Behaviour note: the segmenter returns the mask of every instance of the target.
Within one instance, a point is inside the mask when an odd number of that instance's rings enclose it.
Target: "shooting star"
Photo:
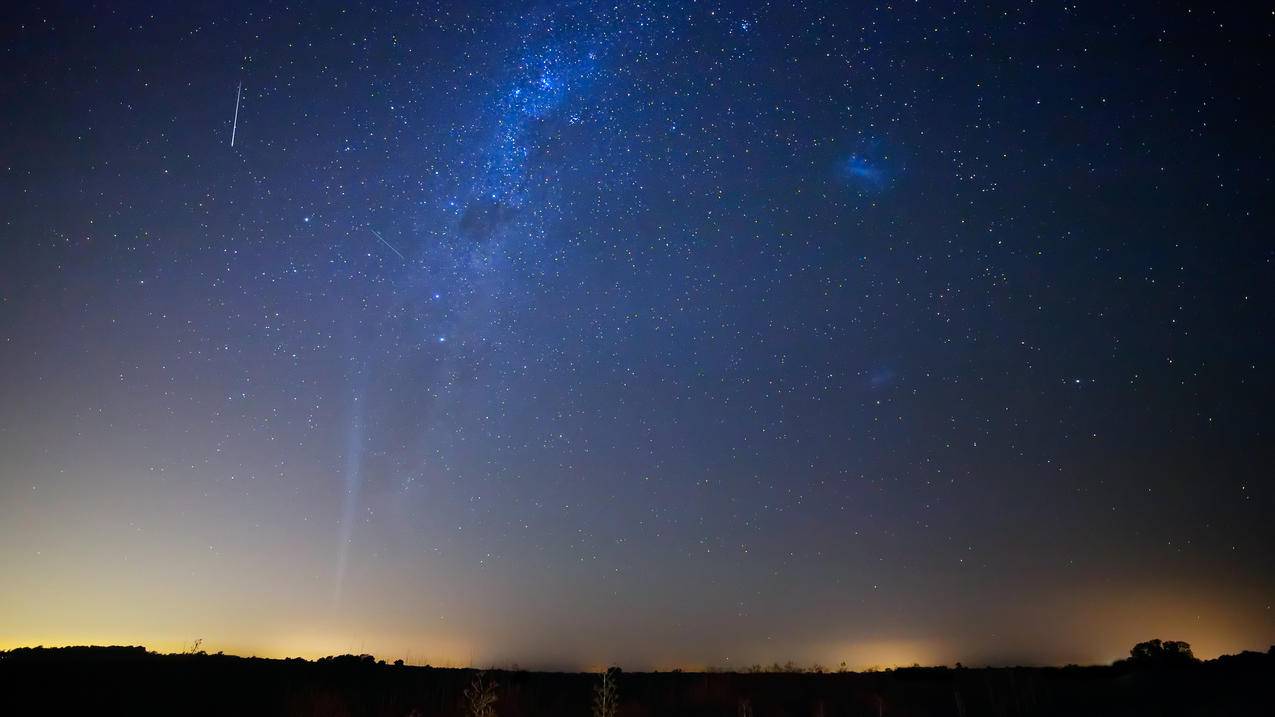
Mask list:
[[[240,82],[238,86],[234,116],[232,127],[232,136],[230,142],[230,147],[234,147],[235,138],[237,129],[237,118],[240,106],[240,102],[242,90],[242,82]]]
[[[378,239],[382,243],[397,255],[403,260],[406,261],[406,257],[387,241],[374,229],[368,228]]]

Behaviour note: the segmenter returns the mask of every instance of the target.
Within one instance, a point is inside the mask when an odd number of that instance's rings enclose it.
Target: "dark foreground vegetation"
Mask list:
[[[1045,668],[916,667],[864,673],[784,670],[741,673],[625,673],[613,668],[607,675],[418,667],[381,663],[368,656],[339,656],[316,661],[260,659],[198,653],[161,655],[136,647],[23,648],[0,653],[0,715],[57,714],[92,715],[356,715],[404,717],[519,717],[537,715],[564,717],[712,716],[717,717],[949,716],[1098,715],[1275,715],[1275,652],[1249,652],[1202,662],[1193,658],[1186,644],[1153,641],[1135,646],[1130,658],[1109,666]]]

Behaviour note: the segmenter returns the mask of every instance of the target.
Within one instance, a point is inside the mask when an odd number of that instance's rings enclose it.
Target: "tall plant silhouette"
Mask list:
[[[495,717],[496,713],[494,706],[497,700],[496,691],[498,686],[494,679],[488,680],[485,672],[479,671],[475,677],[472,683],[464,692],[466,700],[466,713],[468,717]]]
[[[618,706],[618,697],[617,682],[620,671],[619,667],[611,667],[601,675],[601,681],[594,689],[594,696],[592,713],[593,717],[616,717]]]

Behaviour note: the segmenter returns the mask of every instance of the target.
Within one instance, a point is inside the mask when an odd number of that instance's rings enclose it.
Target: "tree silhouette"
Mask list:
[[[1147,665],[1174,664],[1186,664],[1196,662],[1189,643],[1182,641],[1162,641],[1157,639],[1136,643],[1130,651],[1130,659],[1133,663]]]

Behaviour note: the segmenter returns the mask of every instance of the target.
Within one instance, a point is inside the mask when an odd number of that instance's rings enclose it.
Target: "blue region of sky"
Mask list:
[[[364,650],[437,662],[655,666],[800,662],[1086,661],[1112,659],[1140,638],[1188,639],[1205,655],[1274,641],[1269,480],[1271,138],[1259,106],[1266,59],[1240,61],[1269,38],[1269,15],[1149,4],[1049,6],[592,3],[427,4],[26,9],[9,25],[2,118],[4,266],[0,267],[0,546],[5,584],[0,644],[146,640],[166,648],[197,637],[229,651],[311,655]]]

